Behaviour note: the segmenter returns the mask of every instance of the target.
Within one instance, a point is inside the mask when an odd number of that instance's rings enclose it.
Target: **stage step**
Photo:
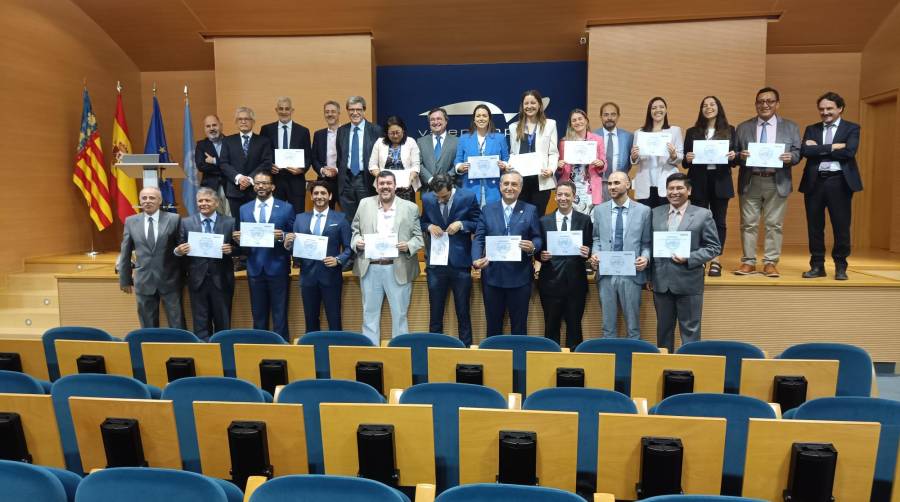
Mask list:
[[[50,309],[58,311],[58,296],[56,288],[44,290],[14,290],[6,289],[0,290],[0,309],[9,308]]]
[[[45,290],[56,289],[57,285],[56,279],[54,273],[15,273],[7,275],[7,291],[24,291]]]
[[[55,309],[38,309],[16,308],[10,308],[6,309],[0,309],[0,326],[11,328],[39,328],[43,330],[53,327],[59,326],[59,312]]]
[[[105,269],[114,270],[114,265],[103,263],[90,262],[80,263],[25,263],[25,273],[65,273],[65,274],[81,272],[87,270]]]

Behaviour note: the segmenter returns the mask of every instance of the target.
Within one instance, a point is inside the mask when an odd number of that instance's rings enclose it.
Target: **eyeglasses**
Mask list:
[[[363,108],[348,108],[347,111],[350,112],[356,112],[360,113],[365,111],[365,109]]]
[[[273,184],[272,182],[266,181],[254,181],[254,185],[261,186],[272,186]]]
[[[236,120],[237,122],[252,121],[253,121],[253,119],[249,117],[237,117]]]
[[[778,102],[777,100],[773,100],[769,99],[770,100],[757,100],[756,103],[758,105],[765,105],[770,106]]]

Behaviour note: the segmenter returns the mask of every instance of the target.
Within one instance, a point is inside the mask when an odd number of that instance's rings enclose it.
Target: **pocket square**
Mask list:
[[[338,224],[330,224],[327,226],[331,227],[338,226]]]

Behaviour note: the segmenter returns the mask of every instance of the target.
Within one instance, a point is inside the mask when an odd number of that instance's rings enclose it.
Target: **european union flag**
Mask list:
[[[185,176],[182,187],[182,197],[183,203],[189,215],[192,215],[198,212],[196,201],[196,197],[199,186],[196,166],[194,160],[195,147],[191,122],[191,115],[189,102],[186,97],[185,102],[183,133],[183,167],[185,172]]]
[[[144,154],[159,154],[159,162],[164,163],[171,162],[167,145],[163,122],[157,97],[153,95],[153,111],[144,150]],[[159,187],[162,194],[164,206],[172,206],[175,202],[174,191],[171,180],[167,178],[164,180],[160,180]],[[169,211],[176,212],[173,206]]]

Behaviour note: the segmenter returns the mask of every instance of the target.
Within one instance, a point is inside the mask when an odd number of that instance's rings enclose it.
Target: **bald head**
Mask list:
[[[624,203],[627,197],[627,193],[631,186],[631,181],[627,174],[623,171],[618,171],[611,173],[608,179],[608,190],[611,197],[618,206]]]
[[[215,142],[221,139],[222,124],[221,121],[217,115],[208,115],[203,119],[204,131],[208,139]]]
[[[145,187],[140,191],[139,200],[143,212],[149,215],[153,215],[158,211],[162,201],[162,195],[160,190],[155,187]]]

